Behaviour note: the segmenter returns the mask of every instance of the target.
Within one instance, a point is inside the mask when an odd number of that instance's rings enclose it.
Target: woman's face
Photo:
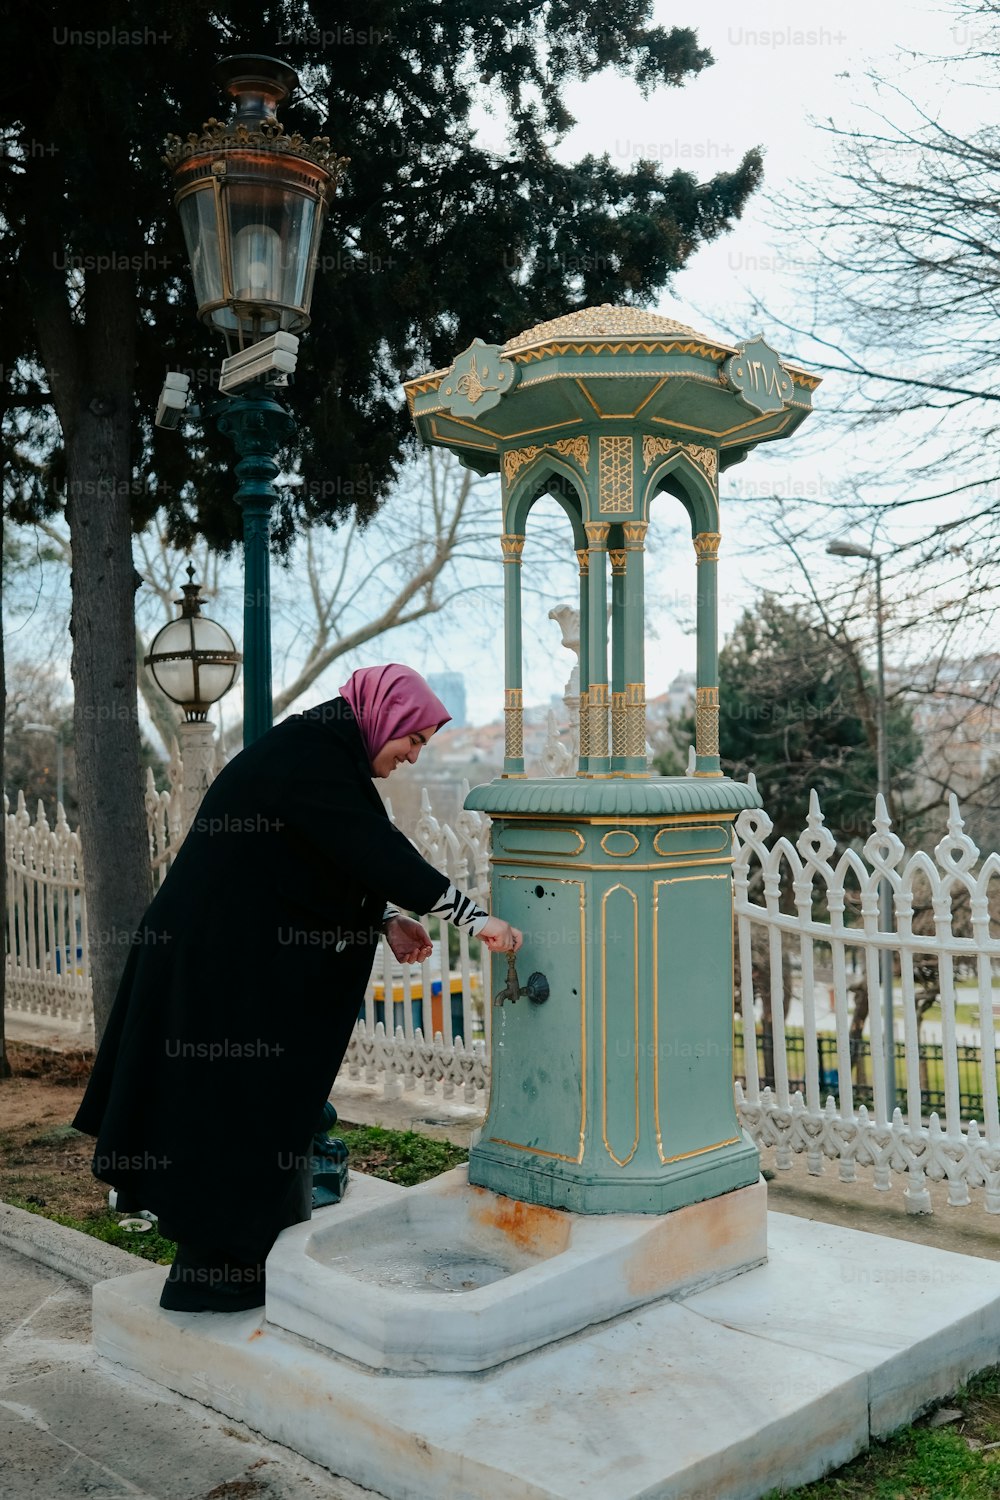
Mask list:
[[[437,730],[433,725],[422,730],[412,731],[405,735],[391,740],[382,747],[372,762],[372,772],[375,777],[384,778],[388,776],[404,761],[415,763],[423,747]]]

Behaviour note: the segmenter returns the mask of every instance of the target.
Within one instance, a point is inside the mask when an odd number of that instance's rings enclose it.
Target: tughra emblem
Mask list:
[[[501,356],[500,346],[486,344],[477,338],[455,361],[442,380],[439,390],[441,405],[455,416],[477,416],[495,407],[506,393],[516,385],[518,368],[512,361]]]

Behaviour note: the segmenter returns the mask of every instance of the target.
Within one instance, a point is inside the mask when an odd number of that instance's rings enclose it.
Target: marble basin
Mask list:
[[[417,1187],[397,1190],[370,1180],[353,1184],[346,1201],[281,1235],[267,1262],[267,1321],[375,1369],[402,1373],[484,1370],[657,1298],[685,1296],[766,1260],[766,1188],[763,1182],[665,1215],[585,1215],[529,1204],[469,1184],[464,1166]]]

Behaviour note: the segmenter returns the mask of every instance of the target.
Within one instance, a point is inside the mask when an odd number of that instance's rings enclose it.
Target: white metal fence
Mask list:
[[[803,1152],[812,1173],[835,1161],[842,1181],[854,1181],[858,1165],[871,1168],[878,1189],[902,1174],[910,1211],[929,1212],[928,1181],[948,1181],[948,1203],[964,1206],[979,1187],[986,1212],[1000,1213],[1000,1149],[994,1016],[994,971],[1000,961],[1000,855],[980,860],[953,798],[946,832],[932,853],[906,854],[878,798],[872,834],[863,847],[839,855],[813,795],[805,829],[796,841],[768,842],[772,825],[763,811],[741,813],[735,831],[736,980],[739,999],[736,1096],[741,1122],[762,1148],[773,1148],[779,1170]],[[468,936],[430,919],[434,955],[418,968],[400,967],[384,942],[346,1058],[349,1076],[382,1083],[388,1095],[415,1089],[482,1104],[489,1077],[490,998],[484,960],[472,958]],[[7,806],[7,1004],[11,1011],[52,1017],[85,1029],[91,1017],[80,840],[61,817],[50,827],[40,803],[33,823],[20,796],[14,813]],[[463,811],[453,828],[434,819],[425,790],[418,824],[407,832],[424,856],[471,896],[485,898],[488,888],[488,819]],[[168,791],[158,793],[148,778],[146,808],[155,884],[159,885],[179,844],[182,767],[175,756]],[[897,974],[894,1002],[897,1099],[888,1098],[879,961],[883,949],[892,951]],[[894,921],[879,912],[879,882],[892,886]],[[963,1054],[971,1059],[974,1086],[962,1078]]]
[[[488,1087],[491,1001],[488,991],[488,954],[484,948],[476,961],[471,957],[468,931],[452,929],[438,917],[426,919],[435,952],[418,969],[397,965],[384,939],[365,998],[364,1009],[344,1059],[350,1076],[376,1083],[381,1076],[387,1096],[422,1086],[425,1093],[434,1096],[440,1084],[444,1098],[453,1098],[458,1087],[467,1103],[481,1102]],[[423,856],[463,891],[486,904],[488,894],[489,819],[479,813],[463,810],[453,828],[434,819],[426,787],[422,792],[421,815],[414,829],[405,830]],[[393,996],[391,1014],[385,997]],[[454,953],[449,960],[449,941]]]
[[[972,1188],[982,1188],[985,1211],[1000,1214],[1000,1121],[998,1117],[993,977],[1000,951],[990,904],[996,905],[1000,857],[993,853],[981,863],[952,796],[946,832],[931,855],[921,851],[908,856],[890,824],[880,795],[872,832],[860,853],[851,848],[839,856],[814,793],[806,827],[794,846],[784,837],[768,848],[772,823],[763,811],[743,812],[736,824],[735,901],[740,994],[755,1000],[742,1005],[743,1080],[736,1083],[741,1121],[760,1146],[775,1147],[777,1168],[789,1167],[793,1153],[806,1153],[810,1172],[820,1173],[825,1158],[838,1162],[841,1181],[854,1181],[858,1164],[873,1169],[875,1187],[887,1190],[893,1173],[906,1176],[906,1208],[915,1213],[931,1211],[927,1181],[947,1181],[949,1205],[968,1205]],[[902,1053],[897,1101],[889,1100],[878,954],[887,947],[894,955],[894,1051]],[[964,1046],[980,1053],[979,1105],[975,1118],[963,1118],[958,1058]],[[871,1103],[861,1103],[860,1028],[852,1014],[852,993],[867,1000],[870,1062],[862,1088]],[[925,1106],[929,1050],[936,1054],[943,1111]],[[891,886],[896,921],[890,928],[879,913],[879,884],[884,878]],[[773,1059],[773,1081],[761,1080],[757,1015],[768,1036],[767,1060]],[[926,1009],[940,1044],[921,1049],[920,1013]],[[824,1033],[835,1046],[836,1070],[821,1072]],[[790,1080],[790,1058],[802,1057],[804,1078]],[[861,960],[855,976],[848,962],[852,953]]]
[[[28,813],[23,793],[19,793],[15,812],[10,811],[8,800],[4,795],[6,838],[6,991],[9,1010],[58,1018],[82,1028],[91,1020],[91,991],[87,953],[87,928],[79,834],[69,828],[60,805],[54,827],[49,825],[42,802],[38,802],[34,822]]]

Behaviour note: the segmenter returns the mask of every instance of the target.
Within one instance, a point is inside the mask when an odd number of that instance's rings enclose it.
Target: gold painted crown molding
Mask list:
[[[207,152],[231,149],[278,153],[302,158],[328,172],[335,183],[340,181],[349,163],[350,158],[338,156],[332,148],[328,137],[314,137],[310,142],[297,132],[289,136],[279,122],[262,121],[253,131],[241,123],[236,125],[210,117],[204,124],[202,134],[192,132],[185,138],[170,133],[165,139],[163,161],[172,171],[191,157]]]

